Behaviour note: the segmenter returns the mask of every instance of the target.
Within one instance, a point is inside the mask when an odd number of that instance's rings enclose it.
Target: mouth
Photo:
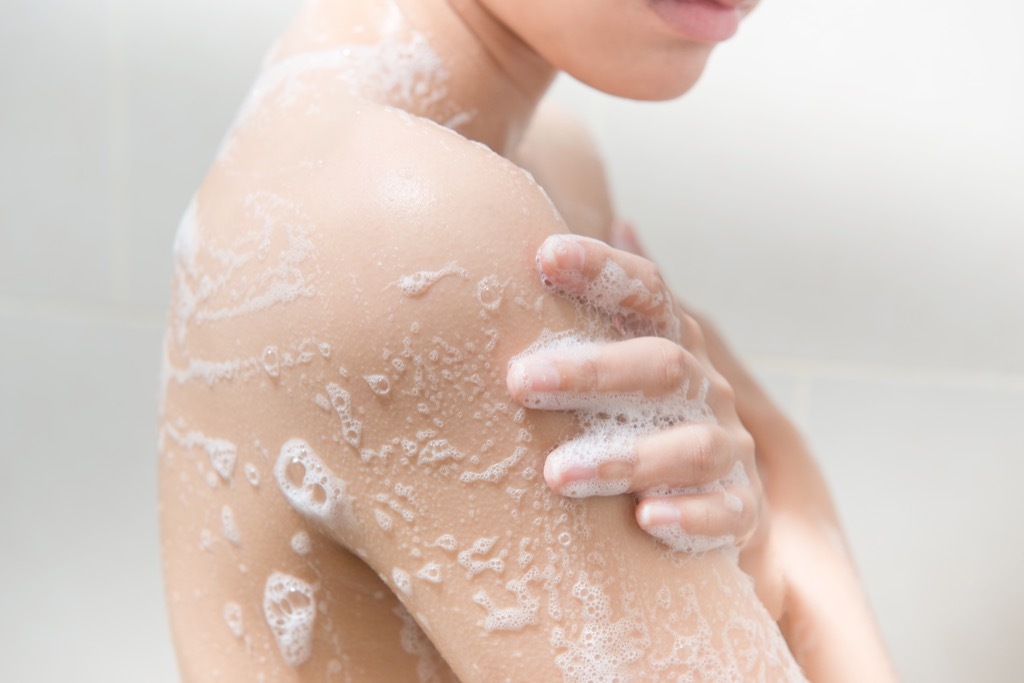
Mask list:
[[[655,13],[676,33],[684,37],[697,42],[718,43],[731,38],[737,31],[746,6],[752,4],[747,0],[650,0],[650,4]]]

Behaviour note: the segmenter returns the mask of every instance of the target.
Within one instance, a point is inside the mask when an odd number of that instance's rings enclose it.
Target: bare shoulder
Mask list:
[[[608,238],[608,228],[615,216],[612,198],[602,157],[595,140],[583,119],[567,107],[546,99],[539,107],[517,152],[516,161],[529,171],[545,189],[574,232],[605,240]]]
[[[315,120],[281,133],[286,143],[251,153],[243,141],[236,148],[236,168],[215,168],[182,225],[167,342],[161,468],[165,561],[176,636],[199,662],[235,661],[239,681],[261,673],[271,679],[343,680],[341,672],[363,680],[551,680],[672,679],[701,667],[784,680],[786,647],[733,562],[716,552],[692,561],[670,556],[635,526],[628,497],[573,502],[551,494],[540,475],[545,454],[573,427],[569,416],[529,412],[512,404],[505,385],[506,362],[545,333],[575,330],[577,311],[542,288],[534,269],[534,253],[545,236],[566,228],[551,202],[527,173],[475,144],[401,112],[367,107],[319,129]]]

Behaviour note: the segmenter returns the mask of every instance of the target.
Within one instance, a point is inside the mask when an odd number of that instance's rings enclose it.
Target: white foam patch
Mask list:
[[[386,375],[378,374],[373,375],[366,375],[362,377],[373,393],[379,396],[385,396],[389,394],[391,388],[390,381]]]
[[[442,580],[442,569],[440,564],[436,562],[429,562],[418,570],[416,574],[417,578],[433,583],[440,583]]]
[[[332,405],[342,423],[342,438],[355,448],[360,448],[362,423],[352,415],[351,398],[349,392],[336,383],[328,383],[326,387]]]
[[[347,528],[353,528],[352,497],[346,493],[346,483],[335,476],[303,439],[291,439],[283,445],[274,469],[274,475],[279,487],[292,507],[305,516],[322,523],[333,529],[340,525]]]
[[[674,551],[690,554],[698,554],[721,548],[731,547],[737,539],[732,535],[727,535],[715,537],[689,534],[677,525],[673,524],[651,526],[646,531]]]
[[[453,535],[445,534],[438,537],[435,541],[433,545],[449,552],[451,552],[457,549],[458,545],[456,538]]]
[[[503,572],[505,567],[504,559],[507,554],[507,550],[501,550],[497,556],[486,559],[476,559],[476,557],[486,555],[492,548],[497,541],[497,537],[488,538],[484,537],[476,540],[470,549],[460,552],[457,557],[458,563],[467,569],[467,576],[471,578],[488,569],[499,574]]]
[[[538,623],[538,615],[540,604],[540,599],[529,592],[529,583],[540,580],[540,572],[534,566],[522,578],[510,581],[506,585],[506,589],[516,597],[516,606],[508,607],[498,607],[485,591],[478,591],[473,597],[473,601],[487,610],[488,614],[482,624],[484,629],[489,632],[496,631],[517,631]]]
[[[393,526],[393,519],[386,513],[380,510],[374,510],[374,514],[375,520],[380,528],[385,531],[390,531]]]
[[[290,546],[295,553],[301,556],[307,556],[311,551],[311,539],[308,533],[300,530],[291,537]]]
[[[345,44],[323,50],[300,53],[276,62],[262,72],[253,86],[232,127],[232,132],[248,123],[257,113],[261,104],[267,102],[282,108],[296,108],[304,105],[307,111],[317,111],[318,95],[321,91],[330,92],[324,83],[325,77],[337,81],[354,96],[376,101],[388,101],[404,110],[436,110],[450,128],[465,124],[476,115],[451,101],[448,86],[450,73],[439,55],[430,45],[426,35],[412,28],[393,3],[389,3],[389,18],[378,29],[379,37],[375,42],[367,44]],[[233,135],[229,134],[218,155],[230,156]]]
[[[482,279],[478,282],[476,296],[479,303],[485,310],[494,311],[499,308],[503,300],[504,292],[510,281],[500,282],[496,275],[489,275]]]
[[[241,546],[241,537],[235,519],[233,512],[230,506],[224,505],[221,510],[222,531],[224,536],[228,541],[237,546]]]
[[[273,572],[267,580],[264,589],[263,611],[268,625],[274,636],[283,659],[291,667],[297,667],[307,661],[312,653],[312,637],[316,614],[315,591],[314,587],[298,578],[281,572]]]
[[[452,276],[457,276],[463,279],[468,279],[468,272],[460,267],[454,262],[450,262],[437,271],[421,271],[402,277],[394,283],[406,297],[417,297],[423,295],[429,288],[445,277]]]
[[[641,657],[645,643],[642,625],[634,613],[614,621],[611,599],[599,584],[590,583],[586,572],[580,572],[578,580],[573,588],[573,594],[583,605],[583,625],[574,641],[561,626],[552,630],[551,645],[564,651],[557,655],[555,661],[566,683],[609,683],[632,680],[627,666]]]
[[[226,482],[231,482],[237,459],[237,448],[235,444],[225,439],[208,436],[198,431],[192,430],[183,435],[171,426],[164,426],[164,433],[175,442],[185,448],[202,448],[206,453],[214,470]]]
[[[465,456],[445,439],[433,440],[428,442],[419,453],[417,460],[417,464],[431,464],[447,460],[459,461]],[[415,442],[411,442],[411,450],[415,450],[416,446]]]
[[[227,602],[224,607],[223,612],[223,617],[226,624],[231,633],[237,638],[241,638],[244,634],[244,626],[242,610],[239,604],[235,602]]]
[[[407,572],[398,568],[394,568],[392,571],[392,579],[394,584],[400,591],[406,595],[411,595],[412,591],[412,585],[411,578]]]
[[[248,462],[244,467],[244,472],[246,479],[252,487],[258,487],[260,482],[260,476],[258,468],[254,465]]]
[[[526,448],[522,447],[516,447],[512,454],[501,461],[493,464],[481,472],[463,472],[460,476],[460,480],[466,483],[471,483],[481,481],[485,481],[493,483],[498,483],[507,475],[512,467],[518,463],[526,452]]]

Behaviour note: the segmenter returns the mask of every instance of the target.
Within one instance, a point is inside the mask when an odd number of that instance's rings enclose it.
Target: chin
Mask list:
[[[630,99],[648,101],[664,101],[674,99],[686,93],[697,83],[704,71],[711,50],[706,48],[687,55],[685,59],[664,59],[655,64],[636,65],[636,68],[629,69],[617,68],[613,65],[603,65],[607,68],[589,69],[578,72],[568,71],[570,75],[591,87],[614,96]]]

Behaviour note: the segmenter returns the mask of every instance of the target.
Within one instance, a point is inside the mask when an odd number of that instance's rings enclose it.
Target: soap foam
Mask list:
[[[311,551],[311,539],[307,532],[300,530],[291,537],[290,546],[295,553],[301,556],[308,555]]]
[[[540,604],[540,599],[529,594],[528,584],[540,580],[540,574],[536,567],[532,567],[522,578],[508,582],[505,589],[514,594],[516,598],[516,606],[501,608],[497,607],[485,590],[478,591],[473,597],[473,601],[488,611],[488,615],[482,624],[485,631],[490,632],[498,630],[509,631],[517,631],[529,626],[537,624]]]
[[[316,614],[316,605],[314,597],[315,588],[304,581],[288,574],[275,571],[267,579],[264,590],[263,610],[268,625],[274,636],[281,654],[287,664],[292,667],[297,667],[307,661],[311,655],[313,630]]]
[[[301,439],[291,439],[283,445],[274,469],[275,478],[282,492],[292,507],[305,516],[325,524],[333,530],[338,524],[350,528],[354,525],[351,496],[347,494],[345,482],[335,476],[306,442]]]
[[[709,383],[706,379],[693,398],[689,397],[690,387],[687,382],[670,394],[655,398],[645,396],[642,392],[610,394],[588,393],[535,393],[525,401],[529,407],[551,410],[573,410],[580,430],[578,435],[562,444],[549,455],[548,466],[561,473],[573,468],[596,469],[599,465],[611,461],[636,462],[636,444],[644,437],[684,423],[715,422],[715,417],[707,403]],[[533,356],[574,356],[579,359],[593,358],[603,340],[594,340],[573,332],[555,334],[545,331],[537,342],[511,360],[510,365]],[[564,486],[560,493],[572,497],[621,494],[629,490],[629,480],[624,479],[608,481],[575,481]]]
[[[232,509],[228,505],[224,505],[221,510],[221,516],[223,535],[228,541],[237,546],[241,545],[241,538],[234,516]]]
[[[237,638],[241,638],[244,634],[244,627],[242,611],[240,605],[235,602],[227,602],[223,609],[223,617],[226,624],[232,634]]]
[[[394,584],[400,591],[406,595],[411,595],[412,591],[412,584],[411,579],[408,573],[398,568],[393,568],[392,573],[392,579]]]
[[[471,578],[484,571],[489,569],[499,574],[503,572],[505,567],[504,559],[507,554],[507,550],[501,550],[497,556],[483,560],[473,559],[478,555],[487,555],[497,540],[497,537],[487,538],[478,538],[470,549],[460,552],[457,557],[458,563],[467,569],[467,577]]]
[[[342,438],[355,448],[359,448],[361,437],[362,423],[352,415],[350,393],[335,383],[328,383],[326,387],[331,403],[342,423]]]
[[[552,632],[551,645],[556,648],[566,650],[556,656],[555,662],[567,683],[613,683],[630,680],[629,665],[641,657],[647,641],[643,634],[643,626],[636,614],[631,613],[619,620],[614,621],[611,600],[600,584],[590,582],[586,573],[581,571],[573,590],[574,597],[582,603],[583,611],[582,618],[583,624],[576,639],[572,640],[563,628],[555,627]]]
[[[437,271],[422,271],[402,277],[394,283],[406,297],[417,297],[423,294],[438,281],[447,276],[457,276],[463,279],[468,279],[468,272],[460,267],[454,262],[450,262]]]

